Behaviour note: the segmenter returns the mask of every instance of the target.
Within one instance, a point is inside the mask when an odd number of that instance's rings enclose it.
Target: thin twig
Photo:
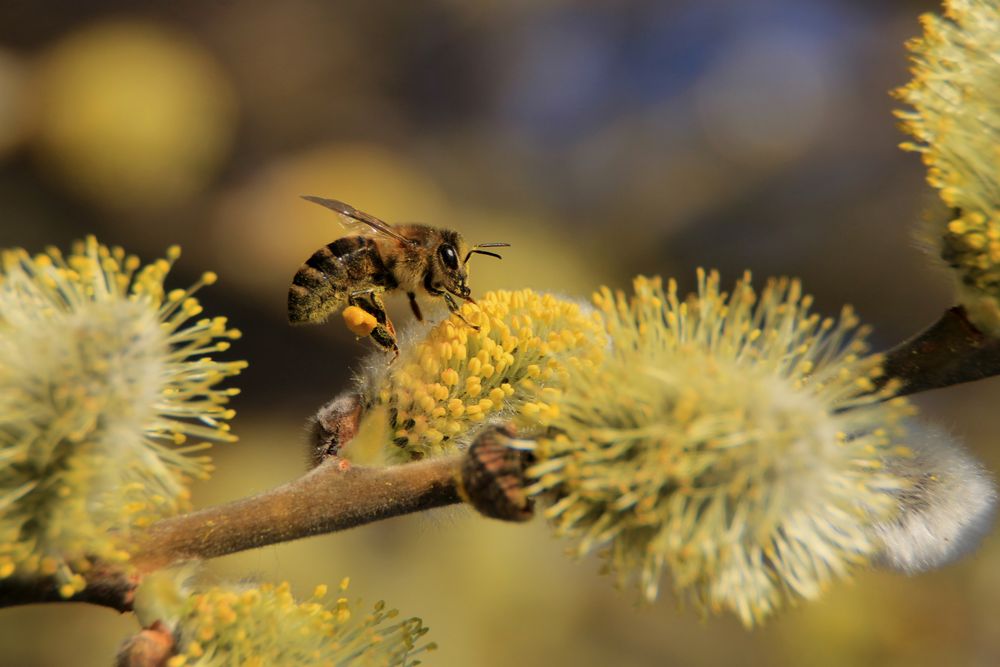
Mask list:
[[[135,538],[130,564],[132,575],[96,566],[88,573],[86,589],[68,600],[88,602],[124,611],[131,611],[134,589],[143,575],[181,561],[211,558],[268,545],[341,530],[401,515],[467,501],[488,516],[522,521],[530,517],[530,503],[521,497],[508,497],[510,485],[521,487],[516,480],[524,465],[511,465],[494,478],[484,466],[470,463],[471,452],[389,467],[353,467],[334,455],[298,479],[271,490],[233,502],[158,521]],[[0,607],[39,602],[68,601],[59,595],[57,584],[49,578],[24,580],[11,578],[0,581]],[[488,431],[491,445],[498,436],[492,431]],[[462,475],[471,475],[472,485]],[[499,510],[491,506],[496,503],[503,505]]]
[[[878,384],[879,388],[892,379],[901,380],[902,386],[894,395],[901,396],[978,380],[1000,374],[1000,340],[989,337],[978,330],[967,318],[964,308],[957,306],[946,311],[939,320],[919,334],[886,352],[884,365],[885,373]]]
[[[343,460],[332,457],[299,479],[258,495],[156,522],[139,538],[131,560],[140,572],[148,572],[185,559],[206,559],[267,545],[345,529],[396,516],[460,502],[458,487],[463,455],[455,455],[404,465],[380,468],[346,467]]]
[[[83,590],[68,598],[63,597],[59,591],[60,585],[53,577],[43,577],[35,579],[26,579],[11,577],[0,580],[0,608],[35,603],[68,602],[82,602],[111,608],[124,613],[132,610],[134,591],[137,584],[137,578],[126,574],[119,569],[97,565],[85,574],[87,585]]]

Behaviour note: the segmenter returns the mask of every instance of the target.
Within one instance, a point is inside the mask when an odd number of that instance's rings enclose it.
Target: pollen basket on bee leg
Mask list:
[[[359,337],[368,337],[377,326],[377,321],[375,317],[358,306],[351,305],[345,308],[342,312],[342,316],[347,327],[352,333]]]

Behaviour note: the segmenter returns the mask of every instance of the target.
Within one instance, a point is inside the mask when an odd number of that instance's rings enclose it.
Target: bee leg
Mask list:
[[[378,323],[369,336],[381,349],[394,352],[393,361],[399,355],[394,326],[388,317],[380,293],[383,288],[373,288],[354,292],[349,295],[348,300],[349,304],[358,307],[372,315]]]
[[[423,321],[422,313],[418,304],[416,300],[416,296],[412,291],[407,293],[411,309],[417,321]]]
[[[375,318],[378,324],[386,326],[394,331],[386,313],[383,301],[379,295],[383,288],[371,288],[352,292],[348,296],[348,304],[358,307],[370,314]]]
[[[411,292],[408,292],[407,295],[409,299],[409,303],[412,311],[417,321],[423,321],[422,313],[418,303],[417,303],[415,294]]]
[[[444,291],[442,295],[445,300],[450,312],[454,314],[468,326],[476,331],[480,331],[480,327],[469,322],[461,313],[459,309],[459,306],[452,295]]]
[[[370,337],[376,345],[386,351],[391,351],[393,355],[390,364],[399,356],[399,350],[397,345],[394,331],[391,327],[391,322],[389,327],[380,324],[371,332]]]

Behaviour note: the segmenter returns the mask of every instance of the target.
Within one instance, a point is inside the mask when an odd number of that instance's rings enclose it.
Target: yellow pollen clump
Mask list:
[[[454,315],[430,328],[424,337],[403,346],[398,359],[371,381],[377,401],[370,418],[387,419],[391,442],[384,443],[385,461],[392,462],[439,455],[466,445],[484,425],[495,420],[512,420],[527,429],[536,425],[521,408],[534,400],[543,389],[559,393],[568,368],[595,365],[602,360],[607,339],[599,314],[573,301],[527,290],[489,292],[472,304],[463,304],[460,314],[479,327],[478,332]],[[350,459],[350,444],[341,453]]]
[[[373,330],[377,327],[377,321],[374,316],[359,307],[351,305],[345,308],[342,312],[342,316],[347,327],[353,334],[359,337],[364,337],[370,335]]]

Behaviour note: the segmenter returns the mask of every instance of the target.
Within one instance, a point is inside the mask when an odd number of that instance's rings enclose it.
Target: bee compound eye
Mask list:
[[[458,256],[454,247],[449,244],[444,244],[440,248],[439,253],[444,264],[448,268],[452,270],[458,270]]]

